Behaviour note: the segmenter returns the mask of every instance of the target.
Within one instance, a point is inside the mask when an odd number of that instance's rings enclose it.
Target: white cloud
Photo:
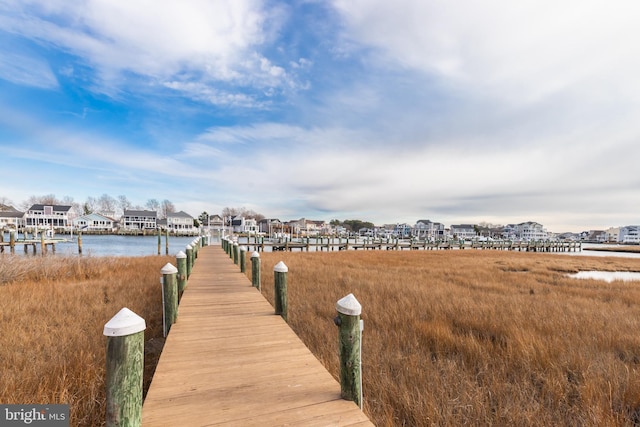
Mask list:
[[[284,68],[274,64],[259,52],[263,44],[267,42],[286,15],[281,7],[266,9],[261,0],[228,0],[224,1],[188,0],[177,2],[161,2],[146,0],[132,2],[88,1],[71,3],[60,0],[31,0],[24,2],[12,1],[0,7],[0,23],[7,31],[57,47],[79,57],[89,65],[95,67],[105,91],[110,91],[124,85],[127,73],[132,73],[178,89],[184,85],[190,95],[189,83],[209,85],[215,82],[231,82],[249,87],[274,87],[290,84],[290,78]],[[224,96],[210,96],[208,101],[228,103]]]
[[[55,89],[59,87],[58,82],[50,67],[47,62],[36,58],[12,52],[4,52],[0,57],[0,78],[1,78],[16,84],[45,89]]]

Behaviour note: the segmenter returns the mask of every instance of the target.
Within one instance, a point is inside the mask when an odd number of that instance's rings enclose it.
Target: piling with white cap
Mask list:
[[[106,361],[106,426],[140,425],[142,416],[143,373],[144,367],[144,331],[146,327],[145,320],[132,311],[125,307],[120,310],[114,317],[105,324],[103,333],[107,338]]]
[[[287,321],[287,281],[288,267],[281,260],[274,268],[274,281],[275,303],[275,314],[280,314],[285,321]]]
[[[256,251],[254,251],[251,256],[252,268],[252,285],[259,290],[261,289],[261,270],[260,272],[261,264],[260,254]]]
[[[162,279],[163,318],[164,334],[165,338],[168,334],[172,324],[176,323],[178,311],[178,300],[177,277],[178,269],[170,263],[168,263],[161,269]]]
[[[354,401],[362,410],[362,386],[361,363],[361,340],[362,324],[360,317],[362,308],[360,304],[353,294],[349,294],[336,302],[336,308],[338,315],[334,320],[339,329],[340,380],[341,386],[341,395],[343,399]]]

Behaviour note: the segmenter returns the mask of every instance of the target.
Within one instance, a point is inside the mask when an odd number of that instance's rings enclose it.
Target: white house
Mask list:
[[[180,212],[167,213],[166,224],[167,230],[176,234],[191,234],[196,232],[197,230],[194,224],[194,218],[190,215],[183,211]]]
[[[628,226],[620,227],[619,242],[624,243],[640,243],[640,226],[636,225],[630,225]]]
[[[72,226],[72,222],[76,215],[75,209],[71,206],[67,205],[53,205],[33,204],[25,214],[25,225],[27,228],[48,229],[52,229],[56,231],[70,231]]]
[[[24,227],[25,221],[24,216],[24,212],[20,212],[12,208],[10,209],[0,210],[0,231],[4,229],[16,229]]]
[[[157,211],[141,210],[125,210],[120,221],[123,229],[128,230],[132,230],[157,229]]]
[[[419,239],[424,239],[434,241],[443,239],[445,234],[445,228],[444,224],[437,222],[433,222],[430,220],[420,220],[413,226],[413,235]]]
[[[98,213],[90,213],[92,214],[83,215],[78,217],[73,220],[74,229],[81,231],[94,232],[112,232],[116,225],[116,221],[113,219]]]
[[[505,238],[518,240],[529,241],[546,240],[549,236],[546,229],[539,223],[530,221],[517,224],[509,224],[505,226],[503,234]]]
[[[474,225],[468,224],[461,224],[457,225],[450,225],[450,233],[454,238],[461,239],[470,240],[474,238],[477,234]]]

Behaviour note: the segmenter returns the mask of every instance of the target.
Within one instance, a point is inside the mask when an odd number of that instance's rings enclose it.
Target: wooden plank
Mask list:
[[[216,247],[206,247],[201,249],[178,310],[178,317],[169,334],[143,407],[143,425],[156,426],[188,425],[193,426],[219,425],[266,426],[286,425],[307,426],[369,426],[373,425],[354,403],[340,399],[340,386],[293,332],[280,316],[276,316],[272,307],[233,262],[224,251]]]

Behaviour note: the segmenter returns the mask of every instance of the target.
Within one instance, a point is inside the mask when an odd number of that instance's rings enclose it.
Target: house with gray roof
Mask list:
[[[29,208],[25,214],[25,226],[29,229],[51,229],[60,232],[66,232],[70,231],[73,225],[72,221],[77,216],[74,208],[69,205],[52,205],[34,204]]]
[[[157,212],[148,210],[125,210],[120,221],[121,227],[125,230],[152,230],[157,228]]]

